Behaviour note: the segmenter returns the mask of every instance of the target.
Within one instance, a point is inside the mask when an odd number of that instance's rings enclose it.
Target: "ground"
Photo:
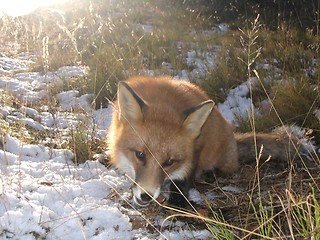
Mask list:
[[[50,90],[65,81],[69,81],[80,78],[85,77],[87,73],[86,67],[78,66],[66,66],[44,75],[38,72],[30,72],[29,69],[33,63],[31,56],[25,53],[15,57],[0,57],[0,64],[1,74],[0,83],[2,98],[0,111],[1,117],[2,133],[0,154],[1,170],[0,236],[9,239],[141,239],[158,239],[159,235],[164,239],[210,238],[210,234],[203,224],[197,224],[194,228],[186,222],[169,219],[164,221],[169,214],[155,205],[142,210],[135,207],[131,199],[130,186],[130,181],[114,169],[107,167],[96,160],[89,159],[84,164],[74,164],[74,154],[71,150],[63,148],[73,130],[83,124],[94,130],[95,138],[103,141],[107,133],[111,112],[110,107],[104,109],[94,110],[90,105],[90,96],[86,95],[78,96],[79,92],[75,90],[65,91],[51,95]],[[203,201],[203,196],[194,188],[191,195],[198,201]],[[52,99],[57,101],[56,106],[50,106]]]

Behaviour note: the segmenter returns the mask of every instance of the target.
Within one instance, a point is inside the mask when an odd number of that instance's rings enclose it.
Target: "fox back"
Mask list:
[[[133,193],[135,202],[139,205],[144,206],[159,196],[166,181],[172,182],[169,200],[172,204],[179,205],[187,195],[192,179],[203,171],[217,168],[224,172],[230,173],[235,171],[238,167],[238,157],[237,148],[232,129],[214,105],[205,92],[195,85],[185,81],[180,81],[165,77],[136,77],[119,83],[117,99],[114,104],[112,122],[108,136],[108,142],[111,164],[127,173],[134,183]]]

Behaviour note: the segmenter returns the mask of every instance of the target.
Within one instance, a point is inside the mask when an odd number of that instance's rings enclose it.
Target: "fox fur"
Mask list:
[[[203,171],[218,169],[224,173],[231,174],[239,169],[239,156],[246,161],[253,161],[256,156],[253,134],[234,134],[232,126],[226,121],[213,102],[203,90],[190,82],[174,80],[168,77],[135,77],[119,83],[118,88],[117,99],[114,103],[114,110],[111,125],[108,136],[108,145],[111,164],[127,173],[134,182],[133,193],[135,202],[141,206],[146,206],[151,201],[159,197],[165,182],[171,181],[169,204],[184,206],[186,201],[185,196],[188,196],[188,191],[194,178],[200,176]],[[290,137],[273,134],[256,134],[257,147],[263,145],[265,155],[283,160],[294,154],[293,148],[289,150],[290,142]]]

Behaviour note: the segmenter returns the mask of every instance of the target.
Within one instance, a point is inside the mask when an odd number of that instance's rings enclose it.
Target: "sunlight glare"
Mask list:
[[[61,2],[66,0],[0,0],[0,15],[5,14],[12,16],[19,16],[24,15],[30,13],[36,9],[40,7],[50,6],[50,5]]]

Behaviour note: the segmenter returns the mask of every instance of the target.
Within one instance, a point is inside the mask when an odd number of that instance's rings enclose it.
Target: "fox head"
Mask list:
[[[125,82],[120,82],[118,88],[117,111],[114,111],[113,122],[111,133],[111,163],[128,174],[128,175],[134,182],[133,193],[135,202],[142,207],[148,205],[151,200],[157,198],[161,192],[161,188],[166,180],[183,180],[192,176],[195,166],[194,159],[194,141],[200,135],[202,127],[210,114],[213,107],[213,101],[209,100],[181,112],[176,110],[164,103],[154,101],[150,104],[141,97]]]

